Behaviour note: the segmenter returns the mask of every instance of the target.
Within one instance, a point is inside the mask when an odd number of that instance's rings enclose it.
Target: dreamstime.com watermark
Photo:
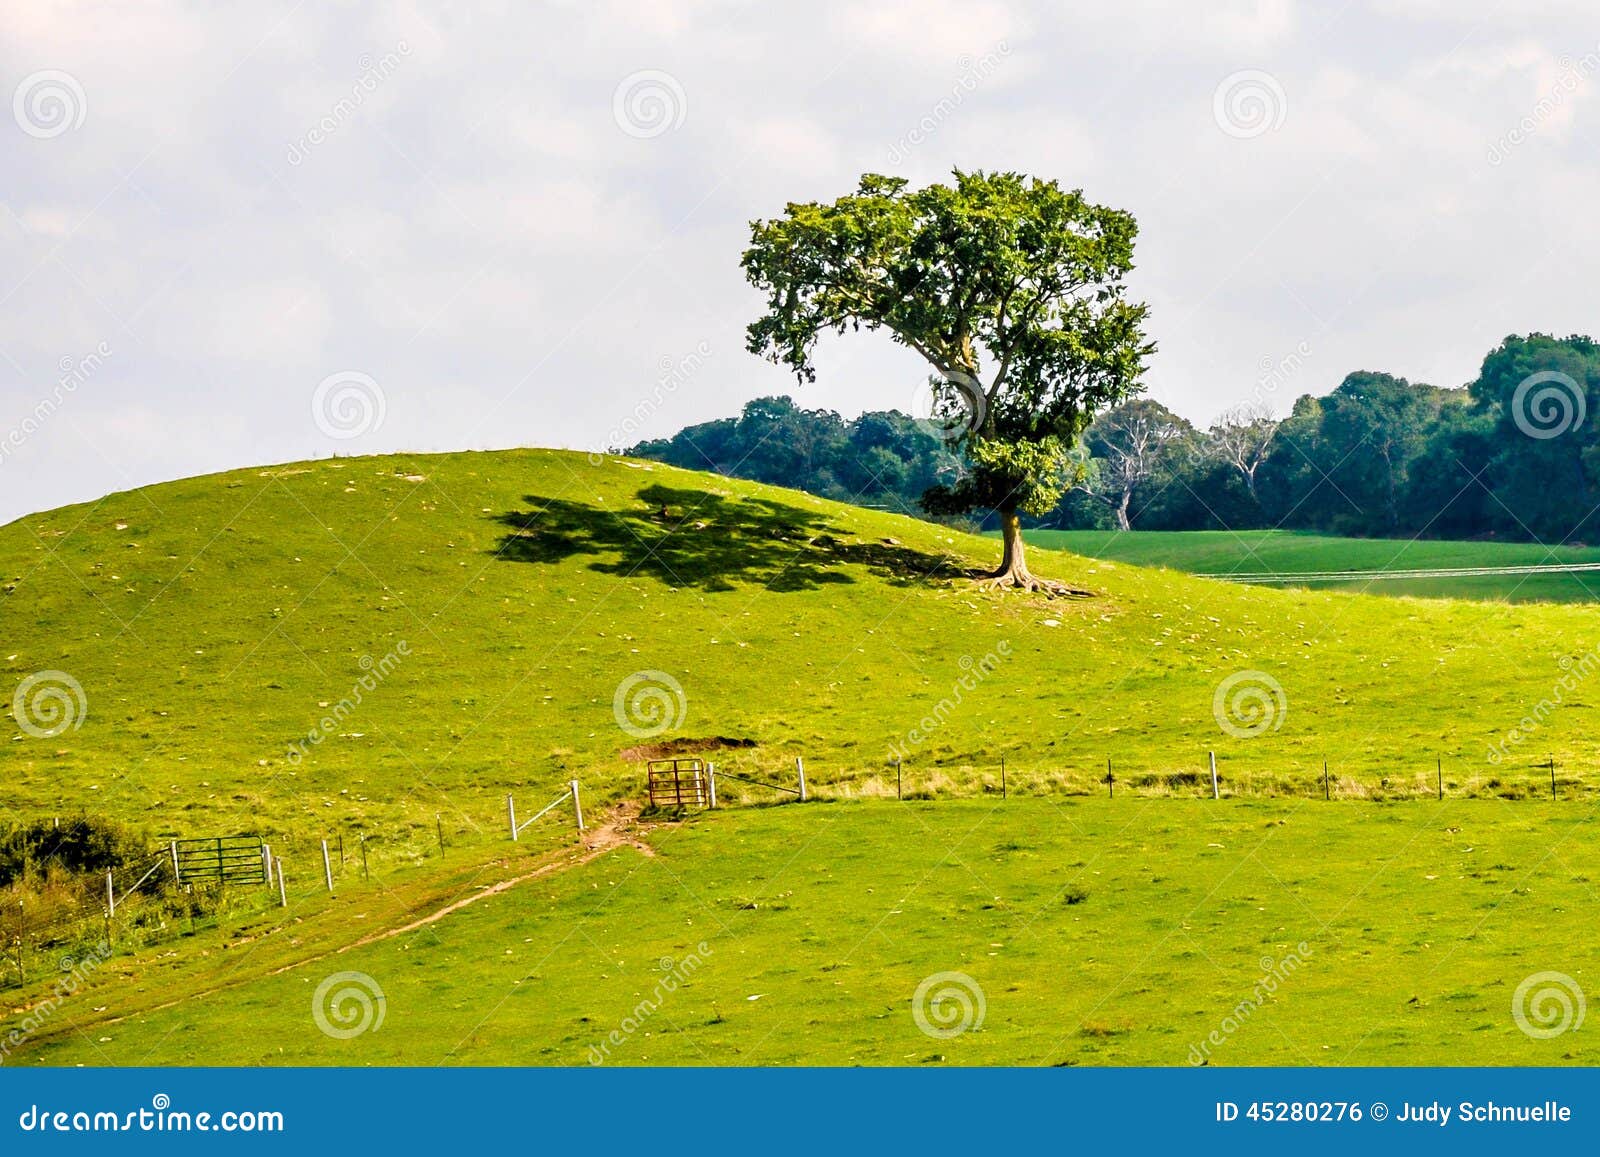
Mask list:
[[[677,129],[684,122],[687,111],[687,95],[681,83],[670,72],[648,69],[634,72],[623,78],[614,89],[612,104],[613,118],[618,127],[629,136],[639,139],[649,139]]]
[[[13,92],[13,116],[19,128],[31,138],[47,139],[59,136],[83,125],[87,111],[87,100],[83,87],[72,74],[59,70],[44,70],[27,75]]]
[[[171,1109],[171,1097],[159,1092],[152,1097],[150,1106],[123,1112],[104,1110],[59,1110],[32,1104],[18,1116],[18,1126],[25,1133],[177,1133],[202,1132],[241,1133],[284,1133],[284,1113],[274,1110],[187,1111]]]
[[[1201,1041],[1191,1045],[1188,1055],[1189,1063],[1195,1067],[1207,1063],[1214,1049],[1219,1048],[1246,1025],[1255,1014],[1276,996],[1281,986],[1306,964],[1306,959],[1313,954],[1308,943],[1302,941],[1280,960],[1264,957],[1259,962],[1261,974],[1247,995],[1225,1014],[1220,1024]]]
[[[1282,727],[1287,715],[1288,701],[1284,688],[1273,676],[1259,670],[1243,670],[1229,675],[1217,685],[1213,699],[1213,715],[1220,728],[1226,733],[1236,738],[1253,738]]]
[[[112,347],[102,340],[91,353],[80,358],[63,357],[58,364],[59,376],[49,392],[19,424],[0,438],[0,465],[59,411],[68,398],[95,375],[112,355]]]
[[[341,971],[325,977],[314,991],[311,1004],[313,1021],[322,1033],[333,1039],[348,1040],[380,1029],[386,1017],[386,997],[379,983],[371,975],[357,971]]]
[[[88,709],[86,694],[79,681],[65,671],[45,670],[30,675],[21,680],[14,692],[12,706],[14,720],[23,733],[34,738],[48,739],[81,728]]]
[[[1291,353],[1275,360],[1269,356],[1263,356],[1259,364],[1259,373],[1253,389],[1253,398],[1256,403],[1265,405],[1298,374],[1312,354],[1312,346],[1303,340],[1298,342]]]
[[[958,662],[963,673],[952,684],[949,692],[935,703],[928,713],[900,739],[891,742],[889,756],[891,760],[899,761],[924,744],[947,723],[965,701],[967,695],[977,690],[1013,652],[1009,640],[1000,639],[990,651],[976,659],[970,654],[962,655]]]
[[[290,765],[297,765],[315,748],[331,735],[338,734],[337,730],[364,702],[366,695],[376,690],[399,666],[403,658],[410,657],[411,651],[408,640],[400,640],[392,650],[375,662],[370,655],[362,655],[359,664],[366,673],[357,679],[347,694],[337,702],[301,740],[297,740],[286,756]]]
[[[631,737],[642,739],[653,738],[682,725],[687,715],[687,696],[680,682],[666,671],[650,669],[631,673],[620,682],[614,692],[613,713],[618,726]]]
[[[588,456],[591,465],[600,465],[608,453],[620,453],[626,442],[631,441],[647,420],[659,411],[665,400],[687,382],[702,368],[712,352],[709,342],[700,341],[691,352],[676,360],[664,355],[659,364],[660,373],[649,396],[641,400],[619,424],[608,433],[604,442],[605,452],[591,452]]]
[[[331,374],[321,380],[313,393],[311,407],[313,419],[319,430],[331,438],[343,440],[374,432],[380,428],[386,415],[386,396],[375,379],[360,371],[346,370]]]
[[[957,59],[959,74],[949,93],[934,104],[890,149],[888,160],[891,165],[898,165],[904,162],[913,150],[933,137],[947,120],[956,113],[970,95],[992,76],[1011,52],[1008,42],[1001,40],[992,50],[977,58],[965,54]]]
[[[89,978],[114,952],[107,941],[101,941],[85,955],[77,958],[66,956],[60,962],[61,975],[52,986],[49,995],[32,1009],[0,1039],[0,1064],[4,1064],[14,1051],[20,1048],[35,1034],[40,1031],[61,1008],[85,986]]]
[[[946,971],[933,974],[923,979],[913,995],[912,1012],[915,1023],[924,1034],[935,1039],[948,1040],[982,1027],[986,1014],[986,998],[980,983],[969,975],[958,971]]]
[[[1512,999],[1512,1016],[1519,1029],[1533,1039],[1551,1039],[1581,1028],[1586,1012],[1586,1000],[1580,985],[1573,977],[1557,971],[1544,971],[1529,975],[1517,986]]]
[[[1550,440],[1577,429],[1585,422],[1587,406],[1586,390],[1575,378],[1560,371],[1549,370],[1534,373],[1523,379],[1514,390],[1509,408],[1515,425],[1524,435],[1537,440]]]
[[[1498,742],[1492,742],[1488,748],[1487,761],[1496,766],[1509,756],[1512,750],[1524,743],[1545,726],[1550,717],[1585,683],[1600,669],[1600,647],[1575,655],[1562,655],[1556,661],[1561,673],[1553,684],[1549,693],[1538,701]]]
[[[1281,84],[1273,74],[1257,69],[1246,69],[1232,73],[1219,82],[1213,94],[1213,118],[1218,127],[1229,136],[1238,139],[1249,139],[1259,137],[1280,127],[1286,118],[1288,107],[1287,96]]]
[[[291,166],[298,166],[306,160],[312,150],[327,140],[347,124],[373,93],[398,70],[402,59],[409,56],[412,50],[408,42],[401,39],[393,50],[374,60],[370,55],[364,54],[359,61],[361,72],[347,94],[341,97],[315,124],[292,143],[287,150],[286,159]]]
[[[599,1043],[590,1047],[587,1058],[591,1066],[601,1066],[611,1059],[612,1051],[621,1047],[636,1033],[642,1029],[663,1005],[665,1001],[687,983],[706,963],[713,952],[708,943],[703,941],[679,961],[666,956],[655,965],[659,976],[650,994],[641,999],[612,1031]]]
[[[1549,90],[1542,94],[1530,112],[1520,118],[1516,124],[1492,143],[1487,154],[1488,164],[1498,166],[1508,158],[1512,150],[1524,143],[1568,105],[1576,93],[1600,67],[1600,45],[1575,61],[1568,57],[1561,58],[1558,78]]]

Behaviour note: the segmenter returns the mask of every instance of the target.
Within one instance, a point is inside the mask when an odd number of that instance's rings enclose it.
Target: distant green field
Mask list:
[[[1213,576],[1282,575],[1284,585],[1384,595],[1524,602],[1600,602],[1600,571],[1387,577],[1333,578],[1292,577],[1342,572],[1411,571],[1538,567],[1564,565],[1600,567],[1600,549],[1586,546],[1548,547],[1530,543],[1357,539],[1275,530],[1167,532],[1161,531],[1078,531],[1030,530],[1025,537],[1035,545],[1094,558]]]

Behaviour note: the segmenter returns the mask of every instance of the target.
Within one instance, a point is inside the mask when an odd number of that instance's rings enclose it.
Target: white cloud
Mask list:
[[[1279,0],[1062,6],[995,1],[763,7],[729,1],[438,7],[400,0],[370,6],[222,7],[161,0],[135,8],[28,2],[0,8],[0,98],[42,68],[72,72],[89,104],[81,128],[41,141],[0,117],[0,170],[8,176],[0,237],[0,430],[31,410],[60,360],[111,341],[114,369],[6,466],[26,464],[29,486],[0,489],[0,519],[145,480],[326,450],[307,412],[309,392],[326,373],[356,367],[384,383],[389,417],[361,450],[518,444],[597,445],[652,387],[654,366],[708,342],[715,353],[639,435],[733,412],[752,395],[782,391],[847,412],[907,404],[922,376],[915,359],[876,334],[825,341],[819,382],[807,388],[743,351],[743,328],[760,304],[737,269],[749,219],[780,213],[785,201],[840,195],[868,168],[939,180],[954,166],[1017,169],[1053,177],[1140,217],[1135,287],[1152,302],[1153,392],[1200,420],[1250,393],[1260,363],[1309,342],[1314,352],[1285,393],[1328,389],[1349,369],[1374,367],[1454,385],[1468,378],[1489,346],[1510,330],[1590,328],[1588,275],[1600,252],[1588,205],[1598,163],[1584,142],[1600,67],[1555,103],[1545,99],[1597,46],[1588,4],[1404,3],[1327,8]],[[1224,78],[1246,68],[1271,74],[1288,102],[1281,125],[1249,140],[1225,134],[1213,120],[1213,93]],[[667,72],[686,94],[682,123],[645,140],[615,124],[611,97],[622,78],[643,68]],[[286,152],[361,79],[362,63],[404,43],[405,58],[295,164]],[[1003,60],[953,101],[966,68],[1005,43]]]

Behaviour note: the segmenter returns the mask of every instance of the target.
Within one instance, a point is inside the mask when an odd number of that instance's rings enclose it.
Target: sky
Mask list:
[[[1363,368],[1458,387],[1507,333],[1597,330],[1600,13],[1590,2],[1393,1],[1031,4],[984,0],[785,5],[688,0],[672,3],[56,3],[28,0],[0,13],[0,312],[0,521],[148,483],[218,470],[340,454],[546,446],[592,449],[666,435],[774,392],[846,415],[919,404],[927,369],[881,332],[824,339],[812,385],[746,352],[743,332],[762,304],[737,264],[752,220],[781,213],[786,202],[839,197],[869,170],[933,183],[958,166],[1050,176],[1140,221],[1132,294],[1150,304],[1149,394],[1199,424],[1247,400],[1278,412]]]

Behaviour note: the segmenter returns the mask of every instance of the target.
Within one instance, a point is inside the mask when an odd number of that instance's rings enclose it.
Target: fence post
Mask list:
[[[359,846],[361,851],[363,879],[364,881],[369,880],[369,876],[367,854],[365,845],[366,843],[364,832],[359,839]]]
[[[322,857],[324,862],[326,889],[331,893],[333,890],[333,885],[330,862],[328,844],[326,839],[322,839],[321,843]]]
[[[1003,752],[1000,757],[1000,766],[1002,782],[1002,796],[1003,800],[1007,798],[1006,769],[1005,757]]]
[[[1213,790],[1213,799],[1220,799],[1219,785],[1215,754],[1213,750],[1209,755],[1210,771]]]
[[[108,918],[114,917],[115,911],[115,902],[112,871],[108,870],[106,874],[106,884],[108,911]]]
[[[807,788],[803,761],[802,757],[796,756],[796,766],[799,790],[799,800],[803,802],[807,800]]]
[[[445,850],[445,846],[442,829],[442,815],[436,812],[436,830],[441,856]]]
[[[1557,792],[1554,761],[1552,755],[1549,759],[1549,764],[1551,783],[1552,799],[1554,802],[1557,798]]]
[[[577,830],[581,834],[585,829],[581,806],[579,783],[575,778],[569,784],[570,788]]]
[[[897,799],[903,800],[903,778],[902,757],[897,754],[896,757],[897,781]]]
[[[509,831],[511,842],[518,842],[518,833],[514,803],[514,798],[512,794],[508,794],[506,798]]]
[[[707,762],[707,771],[709,806],[712,810],[717,808],[716,777],[715,765],[714,762]]]
[[[180,882],[179,860],[176,840],[172,840],[169,846],[173,875],[175,884]]]
[[[276,869],[277,883],[280,902],[280,907],[287,908],[286,891],[283,871],[282,869],[281,858],[274,857],[274,862]]]

